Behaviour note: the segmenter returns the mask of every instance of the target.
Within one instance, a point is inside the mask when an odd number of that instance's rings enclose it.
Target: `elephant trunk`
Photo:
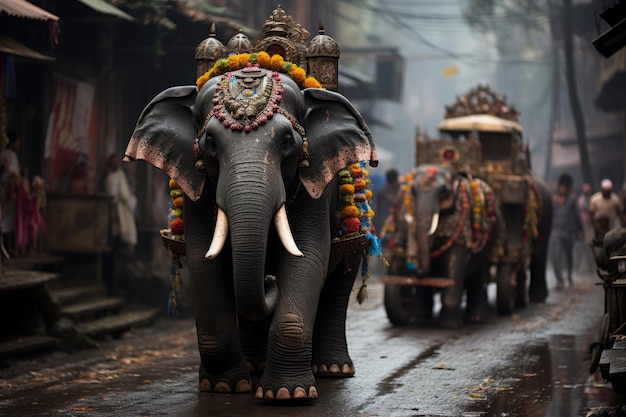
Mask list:
[[[294,241],[290,231],[284,206],[285,193],[279,172],[275,173],[269,166],[264,164],[257,165],[249,162],[231,165],[219,178],[216,191],[218,210],[218,218],[213,241],[206,256],[210,258],[216,257],[229,233],[231,238],[234,288],[237,307],[240,314],[248,320],[262,320],[271,314],[278,299],[278,293],[275,277],[266,275],[265,271],[268,236],[273,221],[281,240],[289,252],[297,256],[302,256]]]
[[[417,275],[424,277],[430,275],[431,263],[431,249],[432,237],[435,233],[437,229],[439,221],[439,217],[438,204],[430,203],[427,201],[418,201],[421,199],[418,197],[417,207],[415,212],[416,216],[415,232],[414,233],[416,241],[419,265],[417,271]]]

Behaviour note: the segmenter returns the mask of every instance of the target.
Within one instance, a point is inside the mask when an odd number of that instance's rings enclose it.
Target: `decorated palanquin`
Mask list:
[[[446,106],[444,119],[438,124],[439,139],[428,139],[418,132],[416,139],[416,164],[437,163],[450,166],[459,172],[482,179],[491,186],[503,213],[507,227],[508,242],[507,261],[523,260],[528,264],[530,253],[530,238],[537,236],[537,222],[541,212],[540,199],[533,183],[528,147],[522,141],[523,130],[519,118],[519,112],[506,102],[506,97],[498,95],[487,86],[480,85],[457,99],[452,105]]]
[[[210,36],[198,44],[195,51],[197,66],[197,87],[200,91],[210,78],[219,76],[223,78],[217,93],[228,97],[216,97],[225,107],[215,106],[213,114],[232,130],[243,130],[248,132],[264,123],[277,112],[289,119],[302,136],[304,142],[298,167],[305,169],[308,165],[308,144],[302,127],[295,118],[280,107],[282,89],[278,73],[287,74],[301,89],[312,88],[321,88],[338,91],[338,63],[340,51],[336,41],[326,34],[321,21],[318,34],[306,43],[311,34],[281,8],[277,7],[265,22],[254,44],[242,31],[232,37],[225,46],[217,37],[215,25],[211,25]],[[340,184],[331,251],[344,255],[362,252],[367,255],[379,255],[380,249],[371,220],[374,214],[370,206],[372,196],[366,162],[359,162],[346,167],[337,173]],[[169,218],[169,228],[160,231],[164,244],[173,254],[171,273],[172,289],[171,310],[175,310],[175,292],[180,289],[179,257],[185,255],[183,205],[182,191],[174,180],[170,180],[170,194],[172,202]],[[256,116],[251,124],[243,124],[235,115],[247,109],[254,110]],[[201,171],[205,169],[196,138],[194,153],[196,157],[196,168]],[[275,82],[258,84],[266,70],[272,71]],[[364,280],[368,276],[366,256],[364,256],[363,268]],[[265,106],[260,113],[255,110],[260,106]],[[231,74],[232,79],[226,79],[226,74]],[[251,94],[258,89],[260,94]]]

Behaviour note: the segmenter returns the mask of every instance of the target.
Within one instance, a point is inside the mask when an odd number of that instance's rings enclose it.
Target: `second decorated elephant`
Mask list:
[[[448,327],[459,327],[464,321],[477,322],[484,321],[488,310],[486,288],[491,251],[497,247],[503,228],[503,223],[493,191],[485,182],[458,174],[449,167],[439,165],[423,164],[405,176],[392,214],[381,231],[386,257],[390,260],[389,277],[415,276],[417,285],[387,284],[385,288],[385,306],[390,321],[395,324],[406,324],[416,315],[423,318],[432,316],[433,304],[433,286],[427,285],[441,278],[448,279],[450,284],[441,289],[441,310],[438,318],[441,325]],[[465,315],[462,310],[462,298],[465,291],[467,296]],[[428,281],[419,281],[425,278],[435,278]]]
[[[200,357],[199,385],[201,391],[228,393],[253,391],[250,372],[262,372],[255,398],[269,401],[317,398],[315,376],[352,376],[355,370],[347,348],[345,333],[346,305],[365,250],[346,256],[331,252],[331,240],[342,234],[361,233],[371,238],[366,190],[366,166],[358,161],[368,161],[374,167],[378,161],[370,132],[356,109],[340,94],[318,88],[299,68],[261,52],[228,59],[223,73],[195,85],[170,88],[154,98],[141,115],[126,151],[126,160],[144,159],[172,177],[184,191],[184,232]],[[240,63],[245,59],[251,61],[233,69],[227,62]],[[348,214],[336,216],[343,207]],[[272,63],[275,70],[266,69]]]

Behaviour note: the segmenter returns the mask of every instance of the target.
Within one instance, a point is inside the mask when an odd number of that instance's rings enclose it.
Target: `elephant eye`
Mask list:
[[[208,151],[213,155],[215,155],[217,152],[217,143],[212,136],[208,136],[207,134],[205,141]]]
[[[294,145],[295,141],[293,136],[291,134],[287,134],[283,136],[281,146],[285,149],[286,149]]]

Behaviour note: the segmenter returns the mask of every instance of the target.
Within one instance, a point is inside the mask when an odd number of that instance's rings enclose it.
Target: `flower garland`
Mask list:
[[[169,225],[172,238],[176,240],[184,241],[184,226],[182,209],[183,205],[183,191],[174,179],[170,179],[168,184],[170,189],[171,205],[169,216]],[[180,269],[182,266],[179,255],[173,253],[170,268],[170,281],[171,287],[167,310],[170,317],[178,316],[177,294],[181,289],[181,284]]]
[[[369,203],[373,194],[369,187],[371,183],[368,171],[365,166],[365,162],[352,164],[348,167],[339,171],[339,199],[337,211],[335,217],[335,228],[339,240],[353,237],[364,236],[367,240],[367,249],[363,257],[361,273],[362,277],[362,284],[357,294],[357,301],[361,304],[367,297],[367,281],[370,275],[368,256],[381,256],[380,243],[376,235],[372,219],[375,214]]]
[[[218,60],[211,69],[197,79],[196,83],[198,90],[201,90],[205,83],[210,79],[230,71],[235,71],[243,68],[247,66],[257,65],[262,68],[282,73],[287,75],[294,80],[300,89],[309,88],[323,88],[321,84],[313,77],[308,77],[304,69],[289,61],[285,61],[283,57],[277,54],[271,56],[267,53],[262,51],[257,53],[245,53],[234,55]]]

